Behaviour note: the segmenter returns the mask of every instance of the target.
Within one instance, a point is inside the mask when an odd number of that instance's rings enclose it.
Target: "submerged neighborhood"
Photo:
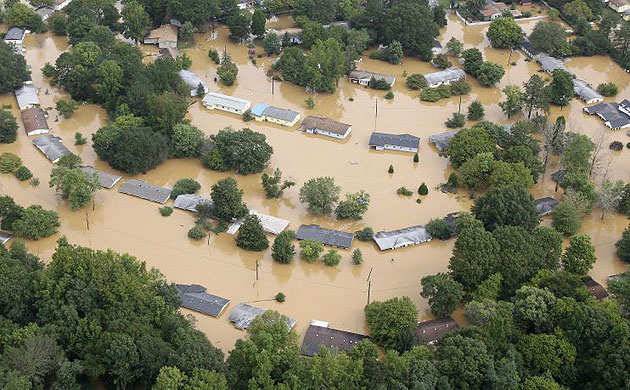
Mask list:
[[[625,389],[630,381],[630,129],[630,4],[620,0],[479,1],[191,0],[4,0],[0,8],[0,389],[341,389],[513,390]]]

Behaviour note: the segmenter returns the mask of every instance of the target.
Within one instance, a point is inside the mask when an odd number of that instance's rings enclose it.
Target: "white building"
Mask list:
[[[351,125],[336,121],[329,118],[318,116],[308,116],[303,120],[299,129],[309,134],[319,134],[339,139],[346,139],[350,133],[352,129]]]
[[[40,103],[38,96],[38,88],[31,84],[25,84],[20,88],[14,91],[18,104],[19,110],[24,110],[35,107],[39,107]]]
[[[458,68],[451,67],[441,71],[427,74],[423,76],[427,82],[428,86],[433,88],[443,84],[449,84],[453,82],[465,79],[466,75],[464,71]]]
[[[202,101],[204,107],[211,110],[216,109],[241,115],[250,108],[251,102],[247,100],[234,97],[214,92],[210,92],[204,97]]]
[[[417,153],[419,145],[420,138],[407,134],[391,134],[387,133],[373,132],[369,141],[369,146],[373,147],[377,150],[390,150]]]

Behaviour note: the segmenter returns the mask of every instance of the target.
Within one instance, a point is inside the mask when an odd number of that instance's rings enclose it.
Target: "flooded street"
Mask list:
[[[393,100],[384,99],[385,92],[368,89],[341,79],[337,93],[314,95],[315,107],[309,110],[303,102],[308,96],[303,88],[287,82],[273,84],[266,73],[275,59],[258,58],[256,66],[247,58],[247,47],[230,42],[226,27],[216,27],[217,39],[211,39],[211,32],[195,35],[195,45],[182,51],[193,59],[192,71],[207,82],[211,90],[250,100],[252,105],[263,102],[300,112],[302,117],[319,114],[353,125],[352,132],[345,142],[308,134],[263,122],[243,122],[240,116],[204,109],[199,100],[189,108],[188,119],[209,135],[227,126],[248,127],[265,134],[274,151],[269,168],[280,168],[285,176],[297,182],[281,199],[265,200],[259,175],[242,176],[205,169],[197,159],[169,160],[147,174],[134,176],[155,185],[170,187],[180,178],[192,177],[202,185],[200,195],[209,196],[210,186],[223,177],[234,176],[245,193],[244,199],[249,208],[291,221],[288,229],[296,230],[301,224],[316,223],[326,227],[352,232],[368,225],[376,231],[422,224],[453,211],[468,210],[472,203],[463,189],[459,196],[434,190],[452,171],[446,158],[440,157],[427,138],[432,134],[448,131],[443,122],[458,110],[459,96],[433,103],[418,101],[419,92],[406,89],[403,74],[435,72],[431,64],[408,58],[399,66],[363,57],[357,68],[397,76]],[[275,309],[297,320],[297,332],[302,335],[312,318],[331,322],[330,327],[362,333],[367,331],[362,310],[367,300],[367,276],[371,269],[372,301],[407,295],[417,304],[423,320],[431,317],[427,302],[419,296],[422,276],[446,271],[454,241],[429,243],[382,253],[373,242],[354,241],[353,247],[363,251],[364,264],[357,266],[350,264],[351,251],[342,251],[343,261],[337,268],[308,263],[296,257],[290,266],[273,262],[270,252],[246,252],[236,247],[233,236],[211,234],[209,241],[193,242],[185,235],[194,223],[194,215],[177,209],[168,219],[157,213],[160,205],[117,193],[120,184],[110,190],[97,191],[94,204],[73,213],[48,185],[51,165],[20,128],[16,143],[0,146],[0,152],[15,152],[42,182],[37,188],[4,174],[0,179],[0,192],[11,196],[22,205],[39,204],[60,214],[60,234],[28,244],[30,249],[49,262],[56,240],[63,234],[74,244],[129,253],[159,269],[170,282],[202,284],[212,293],[232,300],[219,319],[194,313],[198,326],[217,345],[227,352],[244,333],[235,329],[226,317],[238,302],[251,302],[255,306]],[[502,99],[501,89],[510,83],[520,85],[541,68],[536,63],[527,61],[523,52],[491,49],[485,35],[488,25],[466,27],[453,14],[438,40],[444,45],[452,36],[464,41],[465,48],[478,47],[487,59],[509,67],[498,88],[484,88],[471,78],[472,92],[461,100],[462,113],[474,99],[483,102],[487,121],[508,123],[497,103]],[[299,189],[310,177],[333,176],[344,193],[366,190],[372,196],[371,206],[362,221],[338,221],[332,217],[311,217],[299,200]],[[596,117],[583,113],[584,103],[574,99],[568,107],[552,109],[551,119],[564,114],[569,129],[595,138],[604,128],[607,134],[600,178],[608,166],[608,178],[630,180],[630,150],[611,152],[607,145],[614,140],[630,142],[624,131],[611,132]],[[74,146],[74,132],[80,132],[87,138],[107,122],[105,111],[93,105],[81,106],[71,119],[58,118],[55,109],[49,109],[48,123],[69,149],[81,156],[85,164],[113,173],[107,164],[97,159],[90,142],[84,146]],[[601,283],[606,276],[624,271],[627,267],[614,255],[614,245],[629,221],[623,216],[610,214],[602,222],[598,211],[585,218],[582,231],[591,235],[599,259],[590,274]],[[25,40],[26,60],[33,69],[33,83],[39,87],[43,107],[52,108],[57,100],[68,98],[66,94],[43,79],[40,68],[47,62],[53,63],[60,53],[68,48],[65,37],[29,34]],[[595,86],[603,82],[614,81],[619,87],[618,101],[630,95],[630,77],[608,57],[575,58],[565,63],[568,69]],[[372,131],[412,134],[421,138],[418,163],[412,162],[413,154],[369,150],[368,141]],[[208,57],[209,48],[228,51],[240,69],[236,84],[228,88],[214,82],[216,66]],[[535,197],[554,195],[555,184],[548,176],[558,168],[554,159],[533,191]],[[401,185],[415,191],[423,181],[431,189],[418,205],[417,196],[403,197],[395,193]],[[13,94],[0,95],[0,105],[11,104],[13,115],[20,118]],[[287,297],[286,303],[278,304],[271,299],[281,290]],[[537,21],[519,23],[528,34]],[[260,260],[260,278],[255,280],[255,261]],[[285,16],[277,23],[285,28],[291,25]],[[142,47],[147,55],[157,52],[154,47]],[[390,163],[396,168],[393,175],[386,173]]]

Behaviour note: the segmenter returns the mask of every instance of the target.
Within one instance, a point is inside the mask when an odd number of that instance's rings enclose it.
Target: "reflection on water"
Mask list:
[[[471,204],[466,196],[459,197],[434,190],[451,172],[447,159],[441,158],[427,140],[430,134],[447,131],[443,123],[459,106],[458,96],[435,103],[420,103],[417,91],[406,90],[403,74],[434,72],[431,64],[408,58],[399,66],[363,57],[359,68],[398,76],[392,102],[383,98],[385,92],[363,88],[342,78],[336,93],[315,95],[316,107],[310,110],[305,107],[306,92],[294,84],[276,82],[273,89],[266,72],[274,59],[257,58],[257,66],[248,59],[246,46],[229,42],[225,27],[217,27],[215,40],[209,34],[196,34],[194,47],[182,50],[193,59],[192,70],[207,82],[212,90],[296,110],[305,115],[322,115],[354,125],[349,140],[340,143],[321,136],[308,136],[295,130],[257,122],[244,123],[238,116],[206,110],[198,103],[190,107],[188,119],[209,135],[226,126],[249,127],[266,135],[275,152],[269,166],[282,168],[285,177],[298,182],[279,200],[265,200],[258,175],[236,176],[249,208],[290,220],[292,230],[304,223],[316,223],[350,232],[370,225],[375,231],[421,224],[452,211],[467,210]],[[372,299],[381,300],[408,294],[419,307],[422,319],[430,317],[426,301],[419,296],[421,277],[446,270],[453,243],[436,241],[390,252],[380,252],[373,243],[355,242],[354,248],[361,248],[365,263],[357,267],[350,263],[350,251],[341,251],[344,257],[339,267],[331,268],[295,259],[292,265],[275,264],[268,253],[244,252],[235,246],[232,235],[212,235],[208,241],[192,242],[185,236],[195,217],[178,209],[168,218],[160,217],[157,204],[119,194],[115,190],[102,190],[96,193],[94,205],[73,213],[47,184],[52,166],[31,144],[22,129],[15,144],[0,146],[0,152],[9,151],[18,154],[41,181],[40,187],[31,187],[6,174],[0,178],[0,191],[14,197],[21,204],[37,203],[58,211],[62,221],[60,232],[76,244],[128,252],[160,269],[170,281],[203,284],[211,292],[231,299],[232,305],[246,301],[277,310],[298,320],[297,331],[303,332],[312,318],[329,321],[335,328],[366,332],[363,310],[367,297],[366,275],[372,268]],[[497,104],[502,98],[500,89],[509,84],[521,84],[540,69],[521,53],[490,49],[485,36],[487,26],[465,27],[452,15],[440,38],[443,45],[453,36],[464,41],[465,47],[479,47],[487,59],[509,67],[498,88],[484,88],[472,79],[473,92],[462,99],[462,111],[475,99],[486,105],[486,119],[506,124],[506,120]],[[372,195],[372,204],[363,221],[352,222],[309,216],[298,198],[299,187],[310,177],[332,175],[345,193],[365,190]],[[81,155],[85,163],[110,171],[108,165],[98,160],[90,145],[73,146],[74,132],[80,132],[88,138],[107,121],[105,111],[93,105],[84,105],[69,119],[59,118],[54,109],[50,109],[49,124],[71,150]],[[620,272],[626,267],[614,256],[614,245],[628,221],[619,215],[607,215],[603,223],[595,212],[584,220],[583,231],[590,234],[597,248],[598,262],[590,274],[599,281],[609,274]],[[27,60],[33,69],[33,82],[41,88],[40,97],[43,106],[49,108],[68,95],[44,81],[40,69],[47,62],[54,62],[61,51],[68,49],[65,39],[46,34],[26,36]],[[192,177],[202,185],[201,195],[208,196],[212,183],[231,174],[205,170],[196,159],[170,160],[148,174],[135,176],[161,186],[171,186],[181,177]],[[607,57],[576,58],[566,64],[571,71],[595,85],[612,80],[620,87],[620,96],[628,96],[630,77]],[[420,162],[414,165],[411,154],[369,151],[367,144],[370,134],[374,131],[405,132],[421,137]],[[225,313],[219,320],[196,314],[197,324],[213,342],[227,351],[242,334],[231,326]],[[238,82],[228,88],[214,82],[216,66],[207,56],[208,49],[227,50],[239,66]],[[552,109],[552,116],[565,115],[575,131],[595,136],[603,124],[582,112],[583,103],[574,100],[569,107]],[[612,154],[606,147],[605,158],[611,158],[609,177],[629,180],[630,150]],[[431,190],[421,203],[395,195],[398,187],[416,188],[425,181]],[[31,249],[48,262],[57,236],[28,244]],[[533,191],[536,197],[552,195],[555,186],[547,173]],[[12,93],[0,96],[0,104],[12,104],[14,115],[19,116]],[[282,305],[269,300],[281,290],[288,299]],[[630,141],[622,132],[610,133],[609,140]],[[142,46],[148,62],[156,52],[155,47]],[[280,27],[290,27],[290,18],[282,17],[276,24]],[[260,260],[260,280],[255,280],[255,260]],[[525,31],[530,32],[536,22],[521,22]],[[395,166],[395,175],[386,173],[390,164]],[[555,170],[558,162],[552,160],[548,172]],[[86,211],[91,229],[86,228]],[[462,321],[461,311],[455,317]]]

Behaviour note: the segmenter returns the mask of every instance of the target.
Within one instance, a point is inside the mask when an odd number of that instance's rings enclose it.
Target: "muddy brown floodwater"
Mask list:
[[[342,78],[336,93],[315,96],[316,107],[309,111],[303,102],[308,96],[302,88],[289,83],[275,83],[275,94],[266,72],[273,59],[259,59],[255,66],[247,58],[247,47],[230,42],[225,27],[218,27],[213,38],[210,33],[196,35],[193,47],[184,50],[193,60],[192,70],[209,83],[210,89],[250,100],[254,103],[265,102],[299,111],[303,117],[316,113],[354,125],[349,139],[342,142],[256,121],[245,124],[238,116],[204,109],[199,102],[190,107],[188,118],[208,135],[228,126],[249,127],[266,135],[274,150],[269,169],[278,167],[298,184],[278,200],[265,200],[258,175],[235,176],[250,208],[289,220],[291,230],[309,222],[350,232],[369,225],[376,231],[422,224],[453,211],[468,210],[472,204],[463,191],[460,196],[442,193],[433,189],[447,178],[452,168],[427,141],[430,134],[446,131],[444,121],[458,110],[458,97],[434,103],[419,102],[418,93],[405,88],[403,74],[435,72],[430,64],[406,57],[402,65],[392,65],[364,57],[358,68],[397,75],[394,100],[384,100],[384,92],[363,88]],[[0,146],[0,152],[15,152],[42,182],[34,188],[7,175],[1,177],[0,192],[13,196],[21,205],[40,204],[59,213],[62,222],[59,234],[27,245],[45,261],[50,261],[58,237],[64,233],[72,243],[100,249],[110,248],[131,254],[162,271],[170,282],[203,284],[212,293],[231,299],[231,307],[243,301],[279,311],[297,320],[297,332],[303,333],[312,319],[328,320],[332,327],[358,332],[367,332],[363,311],[367,296],[367,276],[371,269],[372,300],[383,300],[397,296],[409,296],[420,309],[420,320],[431,318],[426,301],[419,296],[422,276],[446,271],[454,240],[431,242],[394,251],[380,252],[374,244],[355,241],[353,248],[361,248],[365,263],[357,267],[350,263],[350,251],[342,251],[343,263],[333,268],[296,259],[288,266],[273,262],[269,252],[257,253],[238,250],[231,235],[211,235],[209,242],[191,242],[185,235],[194,222],[193,214],[177,210],[168,218],[160,217],[157,204],[119,194],[116,188],[96,192],[94,205],[73,213],[47,184],[52,165],[32,145],[22,129],[15,144]],[[29,34],[25,41],[27,62],[33,67],[33,81],[39,88],[43,107],[50,108],[49,124],[71,150],[81,156],[85,163],[107,171],[113,171],[96,156],[90,145],[73,146],[75,131],[88,137],[106,123],[105,111],[93,105],[81,106],[71,119],[57,118],[53,103],[68,96],[44,80],[40,68],[47,62],[53,62],[68,46],[65,38]],[[521,84],[540,69],[535,63],[526,61],[522,52],[491,49],[485,35],[487,25],[466,27],[453,15],[439,38],[443,45],[453,36],[463,41],[466,48],[479,47],[487,59],[508,66],[505,76],[497,88],[483,88],[472,78],[473,91],[462,99],[463,111],[476,98],[485,105],[487,120],[508,123],[497,104],[502,98],[500,90],[508,84]],[[363,221],[351,222],[309,216],[298,198],[299,187],[311,177],[332,175],[345,193],[366,190],[373,199]],[[626,269],[614,254],[614,244],[627,224],[625,217],[610,214],[600,221],[598,212],[584,218],[583,232],[590,234],[597,249],[598,261],[590,274],[601,283],[606,276]],[[202,185],[201,194],[208,197],[212,183],[231,174],[205,170],[197,159],[170,160],[140,178],[158,186],[172,186],[179,178],[192,177]],[[628,96],[630,77],[608,57],[575,58],[565,64],[573,72],[595,85],[610,80],[620,86],[620,97]],[[413,163],[411,154],[372,151],[367,145],[370,134],[374,131],[405,132],[421,137],[418,163]],[[610,140],[630,141],[623,131],[609,132],[600,121],[581,112],[584,104],[576,99],[567,107],[552,110],[552,119],[564,114],[571,129],[595,137],[604,129]],[[218,346],[227,352],[243,334],[227,321],[230,308],[217,319],[194,313],[198,326]],[[214,82],[216,67],[207,56],[209,48],[229,50],[239,68],[238,82],[229,89]],[[602,167],[611,178],[629,181],[630,151],[613,152],[604,149]],[[555,159],[533,191],[536,197],[554,195],[554,184],[548,175],[558,167]],[[406,199],[395,192],[402,185],[414,190],[424,181],[431,190],[418,205],[415,196]],[[13,94],[0,95],[0,105],[11,104],[14,116],[20,117]],[[287,301],[281,305],[271,300],[278,291],[286,293]],[[283,17],[275,23],[283,27],[291,26],[290,18]],[[528,34],[536,21],[520,22]],[[255,261],[260,260],[260,280],[255,280]],[[142,46],[147,57],[157,52],[154,47]],[[386,173],[390,163],[395,167],[395,175]],[[464,321],[460,310],[455,319]]]

